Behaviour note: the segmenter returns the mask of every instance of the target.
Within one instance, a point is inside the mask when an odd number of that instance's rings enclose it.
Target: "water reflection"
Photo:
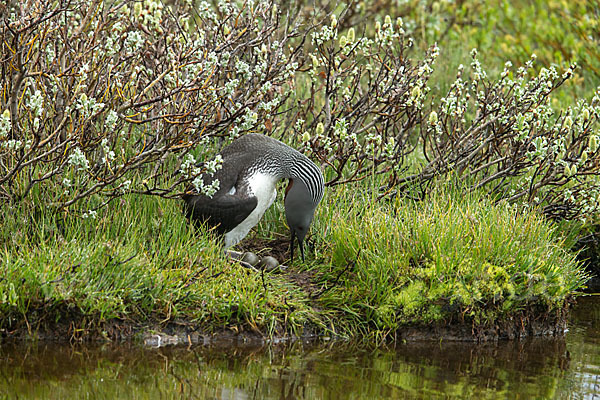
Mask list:
[[[332,343],[327,346],[301,343],[284,346],[272,346],[165,348],[153,349],[130,345],[65,345],[42,343],[25,345],[5,343],[0,346],[0,398],[156,398],[241,399],[371,399],[436,398],[589,398],[600,394],[600,312],[596,298],[581,299],[573,314],[573,322],[566,339],[535,339],[479,345],[468,343],[409,343],[390,348],[370,349],[346,343]]]

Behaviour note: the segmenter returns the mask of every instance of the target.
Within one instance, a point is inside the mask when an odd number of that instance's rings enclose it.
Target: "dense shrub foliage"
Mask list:
[[[185,188],[181,183],[192,181],[198,190],[215,190],[194,179],[203,169],[194,167],[195,160],[188,150],[196,148],[207,151],[207,139],[212,136],[234,136],[253,130],[267,130],[289,92],[286,88],[297,67],[294,50],[288,47],[290,38],[298,35],[293,26],[279,27],[280,17],[273,4],[262,2],[251,7],[225,3],[218,10],[203,2],[195,9],[185,2],[175,2],[165,7],[161,1],[116,2],[64,0],[21,3],[9,2],[0,30],[2,87],[0,133],[0,202],[13,203],[35,196],[58,210],[99,193],[103,201],[131,191],[172,197]]]
[[[447,92],[433,96],[431,77],[442,49],[433,44],[427,51],[413,50],[415,40],[406,32],[418,33],[412,21],[367,13],[368,4],[326,11],[273,3],[199,2],[155,2],[121,3],[66,0],[59,2],[8,3],[0,30],[2,40],[0,118],[0,201],[7,204],[37,199],[57,210],[81,204],[76,210],[89,217],[108,201],[129,191],[175,198],[188,188],[211,194],[217,185],[205,185],[199,174],[219,167],[219,159],[208,162],[216,150],[211,138],[231,138],[252,130],[285,137],[303,146],[325,166],[329,185],[351,182],[373,174],[385,174],[387,183],[382,189],[381,196],[430,187],[429,183],[451,173],[470,183],[470,188],[484,188],[499,198],[541,207],[547,215],[559,218],[594,218],[600,196],[597,186],[599,93],[558,110],[552,104],[553,93],[577,71],[575,65],[559,70],[555,66],[535,70],[534,57],[517,68],[508,60],[499,74],[487,73],[474,49],[470,60],[464,60]],[[410,15],[424,10],[407,2],[400,13]],[[452,11],[434,4],[439,15]]]

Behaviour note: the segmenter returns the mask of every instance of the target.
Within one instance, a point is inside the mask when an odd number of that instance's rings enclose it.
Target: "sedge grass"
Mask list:
[[[422,203],[401,199],[378,204],[364,182],[348,191],[348,187],[329,189],[316,214],[309,241],[317,246],[308,252],[305,264],[296,259],[288,271],[304,275],[310,286],[289,278],[289,273],[265,274],[244,268],[225,257],[218,239],[204,229],[196,229],[183,217],[179,202],[133,195],[114,201],[94,219],[14,209],[4,212],[0,258],[3,268],[0,283],[0,328],[7,332],[66,323],[84,333],[101,332],[103,323],[115,320],[139,326],[159,326],[172,322],[183,322],[208,333],[230,329],[252,331],[265,335],[304,334],[309,326],[311,331],[353,337],[379,338],[407,326],[458,323],[482,327],[511,317],[524,310],[534,309],[543,314],[562,309],[588,279],[556,229],[533,211],[520,211],[476,193],[468,194],[456,187],[436,190]],[[274,206],[252,236],[287,235],[281,206]]]
[[[115,318],[137,324],[182,320],[193,323],[208,332],[241,325],[272,335],[280,321],[291,333],[307,322],[312,311],[303,305],[304,294],[283,279],[271,277],[265,285],[263,276],[233,263],[224,256],[221,245],[210,232],[194,229],[184,217],[177,202],[140,196],[131,196],[118,201],[99,213],[96,219],[41,215],[39,225],[25,233],[4,238],[0,258],[3,268],[0,290],[0,327],[10,331],[25,323],[29,325],[50,322],[74,322],[68,320],[72,314],[79,315],[81,320],[94,321],[94,327]],[[11,218],[13,231],[26,229],[16,225],[20,218]],[[11,231],[5,223],[4,232]]]
[[[328,256],[314,268],[328,289],[319,300],[321,308],[337,311],[334,317],[341,332],[357,332],[368,335],[382,335],[395,332],[405,326],[458,323],[476,326],[490,326],[505,321],[526,310],[536,310],[543,316],[560,311],[578,290],[582,288],[588,277],[576,260],[575,255],[566,250],[565,242],[555,227],[534,212],[521,211],[505,203],[496,204],[484,195],[465,192],[455,187],[437,190],[422,202],[398,199],[389,204],[365,206],[365,200],[340,192],[333,202],[335,206],[322,209],[331,213],[318,219],[336,221],[326,228],[327,246],[320,251]]]

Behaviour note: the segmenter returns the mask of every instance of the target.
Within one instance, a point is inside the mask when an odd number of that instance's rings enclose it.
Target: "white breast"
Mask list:
[[[235,245],[245,237],[248,233],[260,220],[266,211],[272,204],[276,197],[276,184],[278,179],[271,175],[258,172],[249,177],[249,188],[253,195],[257,197],[258,203],[256,207],[248,217],[232,230],[226,233],[224,237],[225,241],[225,248]]]

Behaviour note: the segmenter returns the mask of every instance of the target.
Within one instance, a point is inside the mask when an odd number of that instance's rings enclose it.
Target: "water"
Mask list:
[[[330,399],[334,400],[351,399],[457,398],[480,399],[494,398],[525,399],[535,398],[584,399],[600,398],[600,297],[581,298],[573,311],[570,329],[565,339],[540,339],[479,345],[470,343],[405,343],[392,348],[369,349],[346,343],[313,344],[299,343],[285,346],[205,347],[170,347],[154,349],[130,345],[62,345],[43,343],[25,345],[3,344],[0,348],[0,398],[79,399],[167,399],[171,398],[218,399]]]

